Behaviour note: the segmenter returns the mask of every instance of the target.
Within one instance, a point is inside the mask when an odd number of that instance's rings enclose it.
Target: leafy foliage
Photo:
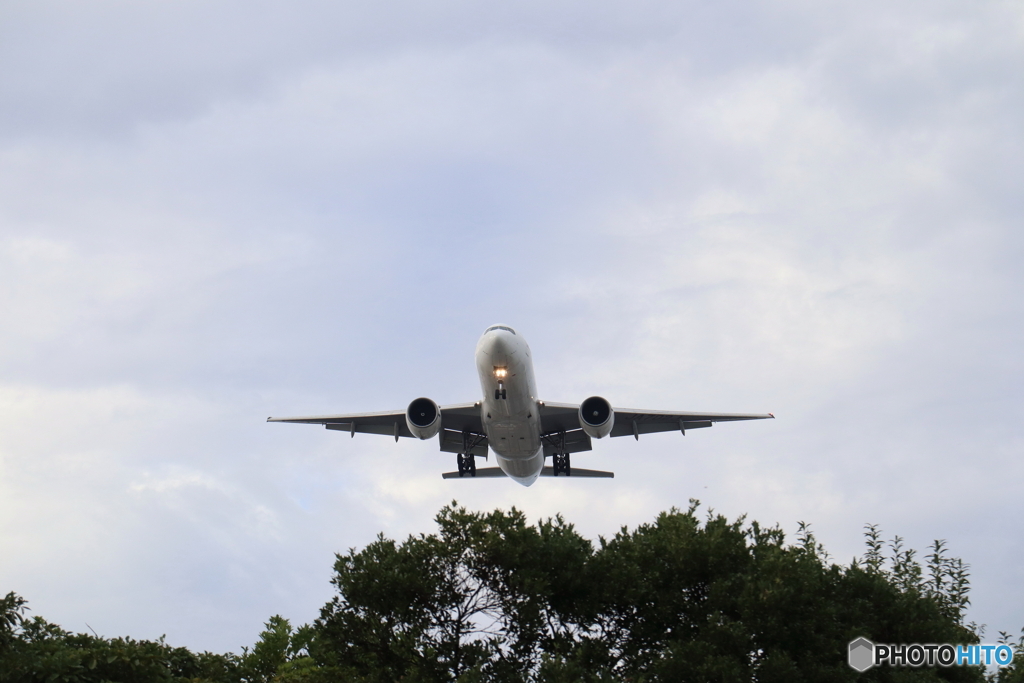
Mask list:
[[[241,680],[247,683],[267,683],[284,680],[301,680],[301,676],[316,668],[308,654],[315,634],[311,626],[305,625],[294,631],[287,619],[277,615],[269,619],[258,641],[251,650],[244,648],[237,665]]]
[[[197,654],[165,643],[70,633],[38,617],[27,618],[25,600],[11,592],[0,601],[0,683],[47,682],[327,683],[526,681],[982,681],[1024,683],[1024,634],[1015,642],[1003,632],[999,641],[1016,647],[1015,666],[987,674],[977,667],[874,669],[859,675],[846,664],[846,645],[859,635],[883,643],[978,643],[978,626],[964,623],[969,587],[969,566],[947,555],[944,540],[932,544],[924,568],[899,536],[885,544],[876,525],[866,527],[866,555],[847,566],[834,564],[807,524],[801,523],[794,543],[787,543],[783,531],[709,513],[698,517],[699,502],[693,500],[687,511],[665,511],[652,522],[591,543],[560,517],[530,525],[520,511],[471,512],[453,503],[438,512],[438,531],[397,542],[382,535],[366,547],[337,557],[332,582],[338,591],[313,624],[295,628],[281,616],[270,617],[256,644],[237,655]]]
[[[418,681],[637,680],[652,681],[983,680],[982,671],[970,668],[855,672],[846,665],[846,645],[859,635],[881,642],[979,642],[976,632],[961,622],[968,587],[966,565],[945,557],[943,542],[933,546],[927,583],[914,553],[897,538],[890,545],[888,568],[877,529],[870,527],[866,560],[846,567],[833,564],[806,524],[801,526],[796,545],[787,545],[782,530],[711,514],[700,520],[694,500],[688,512],[673,510],[632,531],[624,529],[595,547],[559,517],[530,527],[520,511],[475,513],[451,504],[438,514],[439,534],[411,537],[401,544],[382,536],[366,548],[337,558],[334,582],[340,594],[324,608],[317,623],[318,643],[314,656],[325,672],[359,681],[412,680]]]
[[[0,605],[4,610],[0,619],[7,625],[5,643],[0,653],[0,683],[52,682],[83,683],[114,681],[234,681],[237,668],[231,655],[195,654],[184,648],[173,648],[162,641],[136,641],[130,638],[107,639],[85,634],[72,634],[38,617],[24,619],[24,600],[10,592]]]
[[[1000,637],[997,642],[1003,644],[1011,646],[1014,651],[1014,657],[1013,664],[1009,667],[1001,669],[989,679],[993,683],[1024,683],[1024,629],[1022,629],[1021,634],[1015,642],[1007,632],[1000,632]]]

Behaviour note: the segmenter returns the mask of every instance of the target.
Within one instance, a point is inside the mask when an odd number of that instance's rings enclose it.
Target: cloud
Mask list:
[[[271,613],[308,622],[329,597],[332,554],[367,543],[381,530],[394,537],[430,531],[435,510],[453,498],[475,509],[517,506],[534,519],[561,513],[591,538],[650,520],[658,511],[699,498],[708,507],[791,529],[806,519],[837,559],[861,552],[861,524],[874,521],[920,548],[940,536],[974,568],[974,618],[1004,631],[1020,627],[1013,606],[1021,548],[1010,541],[1020,514],[1020,277],[1021,91],[1017,75],[1023,27],[1011,3],[891,3],[847,8],[833,3],[648,3],[642,7],[519,5],[240,5],[219,3],[9,3],[0,30],[0,57],[13,65],[0,78],[0,535],[0,580],[29,599],[35,612],[71,628],[147,637],[218,651],[250,644]],[[570,402],[598,393],[625,407],[775,411],[777,421],[601,443],[573,463],[617,472],[614,481],[543,481],[528,490],[503,481],[441,482],[454,464],[431,443],[399,443],[263,422],[266,416],[400,408],[416,395],[454,404],[478,395],[470,354],[481,330],[500,320],[514,325],[531,342],[543,397]]]

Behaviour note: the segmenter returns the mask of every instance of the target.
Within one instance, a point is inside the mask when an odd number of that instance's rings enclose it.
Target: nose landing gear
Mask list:
[[[503,382],[499,382],[498,387],[495,391],[494,396],[495,400],[506,399],[506,391],[503,385]]]

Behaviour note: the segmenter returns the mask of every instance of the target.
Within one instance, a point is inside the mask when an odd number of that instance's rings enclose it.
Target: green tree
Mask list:
[[[788,544],[781,530],[709,513],[701,520],[694,500],[686,512],[672,510],[630,532],[627,528],[595,547],[559,517],[530,526],[518,510],[472,513],[453,503],[439,511],[437,534],[413,536],[401,544],[381,536],[367,547],[337,558],[333,582],[340,593],[321,611],[311,655],[324,672],[358,681],[605,681],[982,681],[980,668],[875,669],[859,675],[846,664],[847,643],[861,635],[880,642],[977,642],[976,631],[961,622],[969,588],[966,565],[945,555],[945,544],[937,541],[929,558],[928,575],[898,537],[885,550],[877,529],[869,526],[866,558],[844,567],[833,562],[805,524],[794,543]]]
[[[265,623],[265,629],[252,649],[244,648],[239,661],[239,670],[242,680],[246,683],[264,683],[307,680],[314,676],[318,669],[309,654],[314,636],[313,627],[306,625],[294,630],[289,621],[276,614]]]
[[[977,635],[941,610],[940,603],[911,584],[902,584],[898,574],[833,564],[804,524],[796,544],[786,545],[783,532],[710,514],[703,522],[695,516],[696,503],[685,513],[673,511],[659,515],[655,523],[618,534],[598,550],[593,561],[603,566],[597,636],[588,649],[592,657],[605,657],[601,669],[624,679],[678,681],[805,681],[884,680],[897,673],[901,680],[980,680],[980,671],[971,669],[889,671],[880,668],[858,675],[845,662],[847,643],[861,635],[880,642],[977,642]],[[896,571],[911,569],[905,561]]]
[[[998,670],[991,678],[992,683],[1024,683],[1024,629],[1022,629],[1021,634],[1015,642],[1007,632],[1000,632],[999,643],[1011,646],[1014,651],[1014,659],[1010,666]]]
[[[184,648],[174,648],[162,641],[139,641],[129,638],[106,639],[94,635],[70,633],[39,617],[25,618],[25,599],[10,592],[0,603],[0,683],[149,683],[180,682],[239,683],[238,665],[233,655],[195,654]]]
[[[471,513],[453,503],[438,514],[439,534],[409,537],[402,545],[381,536],[363,550],[336,558],[334,581],[340,594],[323,609],[317,624],[319,644],[313,651],[331,671],[365,681],[426,681],[487,678],[524,681],[535,668],[546,643],[572,643],[577,599],[588,593],[583,573],[593,548],[559,517],[531,527],[520,512]]]
[[[947,555],[944,541],[933,543],[923,565],[898,536],[886,544],[876,526],[867,526],[865,556],[845,566],[833,562],[805,523],[790,543],[779,528],[697,512],[699,504],[693,500],[688,510],[663,512],[654,521],[591,543],[560,517],[529,525],[520,511],[471,512],[453,503],[437,513],[437,533],[412,536],[400,544],[381,535],[367,547],[338,556],[332,581],[338,592],[313,624],[296,628],[280,615],[269,618],[255,645],[238,655],[197,654],[163,642],[73,634],[39,617],[27,618],[25,600],[11,592],[0,601],[0,683],[328,683],[524,681],[700,681],[816,682],[821,681],[978,681],[1024,683],[1024,635],[1016,641],[1003,632],[999,640],[1016,648],[1015,665],[986,674],[980,667],[922,668],[876,668],[859,675],[846,664],[846,645],[859,635],[882,643],[976,643],[980,628],[963,622],[970,588],[968,565]]]

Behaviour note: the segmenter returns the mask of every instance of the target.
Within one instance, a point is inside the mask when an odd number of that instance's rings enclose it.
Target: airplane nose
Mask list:
[[[500,329],[489,329],[481,339],[478,349],[488,356],[488,362],[498,365],[504,365],[510,362],[517,350],[514,334]]]
[[[511,345],[503,333],[497,333],[492,340],[491,347],[492,354],[507,354],[511,349]]]

